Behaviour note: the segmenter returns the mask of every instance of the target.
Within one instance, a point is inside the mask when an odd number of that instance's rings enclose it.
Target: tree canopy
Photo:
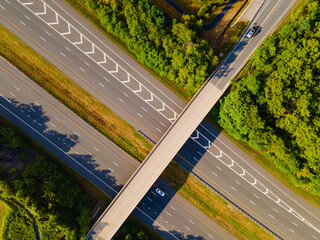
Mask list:
[[[158,74],[169,79],[182,88],[190,95],[194,94],[201,86],[219,61],[217,56],[215,56],[212,48],[207,41],[202,39],[197,36],[197,32],[204,22],[192,15],[183,15],[180,21],[168,18],[160,9],[149,0],[117,0],[111,1],[85,0],[84,3],[88,10],[94,13],[108,32],[118,37],[139,60]]]
[[[278,168],[288,176],[291,181],[313,195],[320,196],[320,74],[320,53],[319,49],[320,33],[320,9],[319,2],[315,0],[308,0],[292,14],[287,22],[274,34],[266,39],[263,44],[256,52],[246,68],[235,82],[231,92],[224,97],[220,102],[218,117],[220,125],[224,128],[234,137],[248,143],[252,148],[262,151],[271,159]],[[217,108],[212,112],[217,114]]]

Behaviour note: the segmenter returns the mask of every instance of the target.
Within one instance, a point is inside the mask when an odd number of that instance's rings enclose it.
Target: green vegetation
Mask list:
[[[273,236],[263,228],[258,225],[229,203],[223,199],[217,194],[212,192],[212,190],[195,177],[191,175],[179,165],[172,161],[160,177],[166,181],[180,195],[196,207],[239,239],[273,239]]]
[[[15,161],[23,163],[23,159],[27,154],[27,146],[19,135],[11,127],[0,126],[0,149],[10,156],[1,160],[1,169],[0,188],[3,192],[2,194],[9,199],[12,195],[21,202],[34,213],[40,226],[40,232],[44,239],[77,239],[83,237],[89,229],[91,210],[86,205],[86,198],[80,186],[75,183],[71,178],[63,173],[54,163],[43,156],[39,155],[21,171],[15,168],[11,168]],[[14,207],[12,213],[8,216],[4,233],[6,239],[21,239],[25,237],[32,239],[34,234],[29,231],[31,227],[34,233],[33,224],[33,220],[23,209],[10,204]],[[14,152],[26,153],[16,156]],[[16,229],[21,229],[21,231],[16,231]],[[15,166],[19,166],[18,162]],[[24,233],[22,236],[19,234]]]
[[[89,229],[92,218],[92,213],[100,209],[100,213],[111,201],[107,196],[78,174],[60,162],[54,162],[45,157],[46,153],[35,153],[33,148],[40,148],[30,144],[31,140],[25,136],[20,136],[14,128],[3,119],[0,118],[0,155],[5,157],[0,159],[0,239],[6,240],[35,239],[35,230],[34,228],[35,222],[39,227],[41,239],[48,240],[52,239],[56,240],[61,239],[82,239]],[[116,239],[161,239],[158,235],[133,216],[130,216],[125,223]]]
[[[34,226],[34,220],[26,210],[21,207],[13,201],[9,199],[2,199],[2,201],[0,197],[0,203],[5,203],[8,207],[8,211],[3,226],[4,226],[3,230],[0,234],[1,234],[0,239],[7,240],[32,240],[36,239],[36,234]]]
[[[48,61],[34,50],[5,28],[4,26],[0,25],[0,55],[7,59],[19,69],[63,103],[86,121],[97,129],[103,134],[132,156],[140,161],[144,159],[151,150],[152,145],[139,134],[135,130],[134,128],[113,112],[107,107],[87,92]]]
[[[180,22],[176,19],[171,20],[149,0],[138,0],[134,1],[126,0],[107,1],[87,0],[83,3],[78,0],[69,1],[73,5],[77,5],[77,9],[85,7],[88,12],[95,15],[107,32],[113,35],[123,42],[129,51],[141,62],[151,69],[157,74],[168,79],[183,89],[189,95],[193,95],[201,86],[214,68],[218,63],[218,58],[215,56],[211,47],[206,41],[197,37],[197,31],[201,28],[203,21],[198,19],[192,15],[184,15]]]
[[[202,17],[204,15],[205,19],[209,19],[212,15],[217,13],[216,9],[220,10],[228,1],[226,0],[172,0],[189,14],[193,14]]]
[[[7,216],[8,215],[10,211],[10,207],[3,201],[0,200],[0,240],[3,240],[3,232],[4,226]]]
[[[218,120],[220,125],[233,137],[246,143],[255,150],[259,151],[274,163],[278,170],[297,187],[316,197],[320,197],[320,86],[319,81],[320,59],[319,43],[320,33],[319,26],[320,14],[320,7],[317,0],[300,1],[300,4],[276,33],[266,39],[262,47],[257,50],[252,59],[236,80],[230,92],[221,100],[219,108],[214,108],[212,113]]]

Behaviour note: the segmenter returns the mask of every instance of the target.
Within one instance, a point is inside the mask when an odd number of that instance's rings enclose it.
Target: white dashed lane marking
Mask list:
[[[1,7],[4,11],[6,9],[1,5],[0,4],[0,9]]]
[[[122,102],[124,102],[121,98],[117,98]]]
[[[56,116],[55,118],[59,123],[60,121]]]
[[[14,98],[15,96],[11,91],[10,93]]]
[[[165,127],[167,126],[163,123],[161,121],[160,124],[164,126]]]
[[[293,233],[295,233],[295,231],[293,231],[290,227],[289,230]]]
[[[275,219],[275,217],[270,214],[269,215],[271,218]]]
[[[140,113],[137,113],[142,119],[143,117]]]
[[[189,229],[186,225],[185,227],[186,229],[190,231],[190,227]]]
[[[239,183],[236,179],[235,182],[239,185],[241,185],[240,182]]]
[[[118,164],[113,161],[113,164],[117,166],[118,166]]]
[[[60,52],[61,55],[65,57],[66,55],[64,53]]]
[[[144,108],[142,107],[141,106],[142,110],[144,110],[146,112],[148,111]]]
[[[250,202],[254,205],[256,204],[254,202],[250,200]]]
[[[147,198],[148,200],[152,202],[152,198],[151,200],[148,196]]]
[[[46,39],[40,36],[41,39],[46,42]]]
[[[55,128],[57,127],[52,123],[50,122],[49,124]]]
[[[217,169],[221,171],[222,169],[218,166],[216,166]]]
[[[213,239],[213,235],[212,237],[209,233],[208,236],[212,239]]]
[[[254,194],[254,196],[258,199],[260,198],[258,196]]]
[[[26,25],[26,24],[20,20],[20,23],[24,25],[25,27]]]
[[[45,32],[48,36],[52,36],[51,35],[49,32],[45,31]]]
[[[100,84],[103,88],[105,86],[100,82],[99,81],[99,86]]]
[[[109,82],[109,81],[105,76],[104,78],[105,80]]]
[[[188,221],[194,225],[195,223],[193,221],[189,220]]]
[[[277,211],[274,207],[273,209],[274,211],[278,213],[278,209]]]
[[[99,149],[95,147],[92,147],[97,151],[99,151]]]
[[[218,176],[215,172],[212,172],[213,175]]]
[[[158,128],[156,128],[157,131],[161,133],[162,131]]]
[[[30,20],[30,16],[29,18],[26,14],[25,17],[29,20]]]
[[[123,93],[127,98],[128,96],[124,91]]]
[[[297,226],[299,225],[294,222],[291,222],[296,226]]]
[[[14,88],[20,92],[21,91],[18,87],[14,86],[16,87]]]
[[[236,191],[236,190],[232,185],[231,187],[232,189]]]
[[[65,47],[67,50],[71,52],[71,50],[67,47]]]
[[[86,71],[80,67],[80,71],[81,69],[84,73]]]
[[[89,67],[91,66],[86,62],[83,63]]]
[[[166,211],[166,214],[170,216],[172,215],[170,213]]]
[[[169,206],[174,210],[176,210],[173,206]]]

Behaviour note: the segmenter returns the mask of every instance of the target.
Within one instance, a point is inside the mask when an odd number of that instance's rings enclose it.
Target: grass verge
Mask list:
[[[175,162],[171,162],[161,176],[176,192],[204,213],[210,218],[216,222],[239,239],[272,239],[275,237],[258,225],[231,204],[221,198],[218,194],[213,192],[210,188],[205,185],[199,180],[190,174]]]
[[[0,240],[1,240],[3,239],[2,235],[3,237],[3,231],[7,215],[9,214],[10,209],[9,207],[5,202],[0,200]]]
[[[37,239],[36,236],[34,225],[34,221],[29,215],[26,210],[22,208],[17,204],[10,200],[6,199],[1,199],[1,194],[0,197],[0,203],[6,202],[5,203],[8,208],[3,225],[2,233],[1,235],[2,239],[26,240],[32,240]]]
[[[159,77],[154,71],[146,66],[137,59],[127,48],[122,42],[120,39],[113,35],[106,32],[104,27],[100,24],[100,22],[93,13],[89,11],[84,7],[83,2],[82,0],[66,0],[66,2],[70,4],[75,10],[88,20],[104,35],[111,40],[112,40],[115,45],[116,45],[128,55],[137,62],[146,70],[157,79],[184,101],[189,101],[192,97],[187,95],[184,89],[178,86],[174,83],[166,78]]]
[[[0,54],[37,83],[52,95],[72,110],[78,115],[94,127],[133,157],[141,161],[146,157],[152,148],[151,144],[135,131],[135,129],[112,111],[98,100],[88,93],[71,79],[38,53],[9,31],[4,26],[0,25]]]

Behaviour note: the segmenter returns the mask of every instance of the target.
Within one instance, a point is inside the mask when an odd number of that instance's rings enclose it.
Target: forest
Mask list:
[[[219,106],[213,109],[212,113],[222,127],[236,139],[246,142],[254,149],[260,151],[271,160],[278,169],[295,185],[315,196],[320,196],[320,68],[320,9],[319,2],[315,0],[308,0],[299,2],[300,4],[281,27],[264,41],[263,45],[257,49],[253,57],[234,82],[229,93],[220,100]]]
[[[203,24],[203,20],[198,18],[194,15],[183,15],[180,20],[175,19],[171,19],[149,0],[116,0],[112,1],[90,0],[84,0],[85,7],[97,17],[108,33],[112,34],[121,40],[131,53],[135,55],[137,59],[153,70],[157,74],[170,80],[183,89],[189,95],[193,95],[200,88],[212,71],[214,67],[218,65],[219,59],[214,53],[212,48],[207,41],[198,37],[197,33],[201,28]]]
[[[86,195],[82,189],[78,184],[53,162],[42,155],[35,154],[13,128],[0,125],[0,198],[2,198],[7,202],[14,200],[23,203],[34,215],[39,226],[42,239],[78,239],[83,238],[89,229],[92,211],[87,205]],[[21,210],[15,211],[10,217],[10,222],[7,221],[4,231],[3,239],[31,239],[23,235],[23,229],[26,231],[28,225],[21,224],[22,216],[25,218],[29,216],[22,214]],[[19,228],[22,232],[17,231]]]

